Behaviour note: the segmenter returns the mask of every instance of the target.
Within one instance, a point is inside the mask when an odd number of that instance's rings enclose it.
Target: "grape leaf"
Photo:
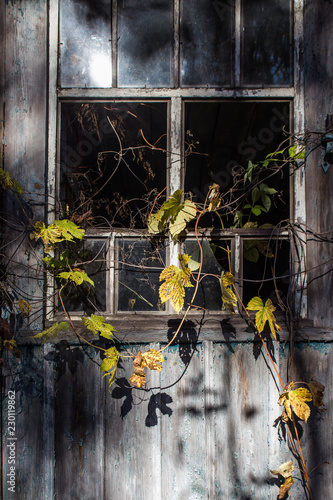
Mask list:
[[[234,277],[232,273],[223,271],[221,275],[220,282],[223,303],[230,312],[230,313],[235,314],[235,309],[234,309],[237,305],[237,299],[235,294],[230,287],[234,282]]]
[[[251,311],[258,311],[256,315],[255,324],[258,331],[260,333],[262,332],[267,320],[272,334],[275,340],[277,340],[276,331],[281,331],[281,327],[277,323],[274,314],[273,314],[276,309],[271,300],[268,298],[264,306],[262,299],[256,296],[251,299],[247,305],[247,309]]]
[[[159,279],[160,281],[164,281],[159,288],[159,295],[162,303],[163,303],[170,299],[173,307],[177,313],[182,309],[184,302],[185,291],[184,287],[193,287],[190,281],[191,271],[188,266],[191,257],[186,254],[180,254],[178,257],[181,265],[181,269],[174,265],[170,265],[161,272]]]
[[[68,331],[70,325],[66,322],[59,322],[61,323],[56,322],[55,324],[34,336],[31,337],[34,338],[39,338],[43,341],[41,345],[43,346],[45,342],[49,339],[56,337],[60,331]]]
[[[60,278],[71,281],[77,285],[81,285],[83,282],[87,282],[94,286],[94,282],[89,278],[86,272],[77,268],[67,272],[63,272],[58,275]]]
[[[109,390],[115,379],[117,366],[118,365],[119,357],[119,353],[116,347],[111,347],[104,352],[105,357],[102,362],[100,367],[100,371],[105,373],[103,377],[107,376],[109,377],[108,384]]]
[[[322,411],[325,411],[325,406],[322,400],[323,398],[325,386],[319,382],[317,381],[312,377],[308,385],[313,399],[313,404]]]
[[[297,389],[287,391],[279,396],[279,405],[284,407],[289,419],[292,419],[292,411],[302,420],[307,421],[311,413],[310,408],[306,403],[306,401],[312,401],[312,396],[310,392],[307,388],[302,387]]]
[[[173,239],[177,239],[186,227],[186,224],[196,216],[196,207],[195,203],[189,200],[181,201],[183,190],[178,190],[165,202],[164,202],[158,212],[149,216],[148,221],[148,229],[150,233],[157,234],[166,228],[167,224],[169,224],[169,230]]]
[[[103,316],[99,316],[92,314],[91,318],[87,318],[83,317],[82,320],[82,324],[88,329],[95,335],[99,332],[101,336],[111,340],[113,335],[113,331],[116,331],[112,325],[108,324]]]
[[[23,318],[24,318],[28,317],[32,309],[32,307],[27,301],[23,299],[19,299],[18,302],[19,307]]]
[[[44,222],[40,221],[36,222],[34,226],[34,230],[32,236],[35,240],[42,239],[46,252],[49,253],[53,251],[56,243],[67,240],[68,241],[73,241],[73,238],[82,239],[84,236],[85,231],[77,226],[76,224],[66,219],[62,220],[56,220],[46,228]]]
[[[160,352],[155,350],[156,349],[150,349],[150,350],[142,354],[143,361],[142,364],[143,367],[146,367],[151,370],[157,370],[158,372],[162,371],[162,367],[160,363],[164,362],[164,358]]]
[[[6,171],[1,168],[0,169],[0,185],[3,190],[7,190],[8,189],[16,191],[20,194],[23,194],[23,189],[16,179],[9,173],[11,172]]]
[[[294,480],[292,476],[294,469],[293,463],[294,462],[290,461],[280,465],[278,470],[271,470],[270,472],[275,475],[280,475],[286,480],[281,484],[279,494],[279,499],[282,500],[285,496],[294,482]]]
[[[152,370],[157,370],[159,373],[162,369],[161,362],[164,362],[164,358],[160,352],[154,349],[150,349],[150,350],[144,353],[138,352],[133,362],[134,374],[131,376],[130,381],[131,384],[139,388],[144,386],[146,382],[145,372],[144,367],[148,368]]]

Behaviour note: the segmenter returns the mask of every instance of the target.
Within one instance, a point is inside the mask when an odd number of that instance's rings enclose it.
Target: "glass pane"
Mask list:
[[[289,85],[291,82],[291,15],[290,0],[244,0],[242,3],[243,23],[242,30],[242,80],[244,85]]]
[[[163,102],[129,102],[105,102],[103,103],[63,103],[61,109],[60,196],[63,210],[70,213],[71,217],[84,225],[99,227],[109,227],[146,228],[146,219],[152,208],[152,204],[156,194],[163,190],[166,185],[166,162],[167,104]]]
[[[232,225],[235,211],[240,196],[244,191],[244,173],[250,160],[254,163],[264,159],[268,153],[274,152],[287,137],[284,133],[284,126],[288,131],[289,125],[289,103],[283,102],[256,102],[252,101],[234,102],[202,102],[188,102],[185,106],[185,135],[186,139],[185,150],[192,151],[186,159],[185,191],[192,193],[194,201],[201,203],[205,201],[210,185],[217,183],[224,198],[220,210],[225,227]],[[288,168],[286,164],[283,171],[272,171],[268,169],[265,173],[269,178],[265,181],[268,187],[276,189],[279,193],[267,214],[261,214],[261,218],[257,219],[259,225],[267,222],[274,224],[289,216],[289,181]],[[251,203],[251,191],[257,181],[257,177],[253,175],[252,183],[248,183],[248,199],[242,201],[243,205]],[[201,221],[221,229],[221,224],[216,216],[213,221],[207,220],[208,216]],[[250,212],[245,212],[244,223]]]
[[[171,70],[172,66],[173,12],[173,2],[166,0],[144,0],[140,2],[136,0],[124,0],[118,3],[118,87],[168,87],[172,86]]]
[[[230,241],[220,241],[204,239],[201,243],[203,251],[203,264],[201,278],[204,274],[208,275],[201,280],[193,305],[199,306],[199,311],[205,309],[213,311],[222,311],[222,306],[221,289],[219,279],[221,276],[222,271],[229,271],[229,263],[228,254],[230,250]],[[199,262],[200,258],[199,247],[197,241],[188,239],[185,243],[185,253],[191,256],[192,260]],[[194,290],[194,288],[185,288],[185,292],[184,309],[191,302]],[[195,278],[197,273],[194,270],[193,274]]]
[[[265,303],[267,299],[271,299],[274,305],[278,307],[278,297],[275,289],[273,277],[276,277],[276,288],[282,301],[286,301],[289,285],[290,263],[290,245],[288,241],[284,240],[260,240],[245,240],[243,243],[243,275],[244,279],[243,284],[243,301],[246,306],[250,299],[255,296],[260,296]]]
[[[234,0],[221,1],[217,0],[183,0],[181,4],[181,86],[225,86],[231,84],[232,66],[232,45],[234,10]]]
[[[62,293],[66,309],[71,312],[78,311],[83,311],[90,314],[99,311],[106,311],[106,265],[107,241],[100,239],[85,239],[74,244],[69,243],[65,246],[64,244],[62,249],[67,248],[70,258],[77,268],[82,269],[87,273],[90,279],[94,282],[94,286],[85,282],[81,285],[77,286],[68,283]]]
[[[61,76],[61,87],[111,87],[111,0],[98,0],[94,2],[77,0],[61,0],[60,8],[61,12],[60,32]]]
[[[164,311],[165,305],[160,303],[159,294],[159,276],[165,266],[165,249],[163,245],[151,242],[147,240],[124,239],[118,241],[118,311]]]

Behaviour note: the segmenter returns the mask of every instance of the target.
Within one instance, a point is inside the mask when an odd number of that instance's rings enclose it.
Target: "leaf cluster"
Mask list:
[[[0,187],[4,190],[10,190],[15,191],[22,196],[23,192],[23,188],[22,187],[18,182],[10,173],[10,172],[6,171],[1,168],[0,169]]]
[[[56,220],[46,228],[44,221],[37,221],[34,226],[34,230],[31,236],[32,239],[38,240],[39,238],[42,239],[46,253],[49,253],[53,251],[55,247],[55,244],[64,241],[73,241],[74,238],[81,239],[84,237],[85,231],[77,226],[75,223],[67,219],[61,220]]]
[[[130,383],[136,387],[140,388],[144,386],[146,382],[145,368],[152,370],[162,371],[161,363],[164,362],[164,358],[162,354],[154,349],[150,349],[150,350],[144,353],[138,352],[133,362],[133,368],[134,372],[130,379]]]

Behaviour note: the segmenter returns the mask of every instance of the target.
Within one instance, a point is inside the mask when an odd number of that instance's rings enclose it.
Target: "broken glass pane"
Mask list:
[[[74,243],[69,243],[66,245],[62,244],[62,250],[67,249],[71,264],[80,269],[84,270],[92,281],[94,282],[94,286],[87,282],[77,286],[69,282],[62,291],[65,307],[69,312],[82,311],[88,314],[106,310],[106,269],[107,241],[102,239],[93,239],[85,238],[84,240]]]
[[[173,2],[166,0],[144,0],[138,3],[137,0],[125,0],[118,3],[118,87],[172,87],[172,61],[173,53],[172,49],[173,31]]]
[[[243,85],[291,85],[291,13],[290,0],[243,0],[242,5],[242,81]]]
[[[60,25],[60,79],[62,87],[111,87],[111,0],[99,0],[95,1],[87,0],[61,0],[60,9],[61,16]]]
[[[163,245],[145,240],[137,240],[133,239],[123,239],[118,241],[118,270],[117,274],[118,286],[118,305],[117,309],[120,311],[164,311],[165,305],[160,303],[159,294],[159,276],[165,266],[165,249]]]
[[[198,101],[185,103],[185,150],[188,155],[185,162],[185,191],[192,193],[195,202],[204,203],[210,186],[214,183],[218,184],[223,198],[220,211],[224,218],[225,227],[232,225],[238,198],[244,193],[244,174],[250,160],[254,163],[265,159],[266,155],[276,150],[287,137],[284,133],[284,128],[289,129],[289,102],[257,102],[253,101],[231,102],[210,102]],[[275,189],[280,193],[275,197],[268,214],[262,213],[260,218],[256,219],[259,225],[267,222],[274,224],[289,217],[289,178],[288,165],[281,171],[272,171],[268,167],[267,172],[269,178],[265,181],[267,186]],[[251,191],[257,179],[253,173],[252,183],[248,183],[249,199],[244,201],[243,205],[251,203]],[[221,224],[217,217],[211,223],[212,213],[205,221],[206,225],[213,225],[221,230]],[[243,222],[247,222],[248,210]],[[233,185],[238,180],[239,184]],[[286,141],[284,148],[288,145]],[[228,209],[230,215],[228,219]]]
[[[198,306],[198,310],[202,312],[203,309],[214,311],[222,311],[222,303],[221,288],[219,280],[221,276],[222,271],[229,271],[230,241],[224,240],[211,240],[203,239],[201,243],[203,251],[203,264],[201,278],[204,274],[208,275],[201,280],[193,305]],[[191,256],[191,259],[199,264],[200,260],[200,256],[199,247],[197,241],[189,238],[185,243],[185,253]],[[185,294],[184,309],[191,302],[194,290],[194,288],[185,288]],[[192,272],[195,278],[197,274],[197,270]],[[195,286],[193,279],[191,283]]]
[[[181,86],[227,86],[231,84],[232,70],[232,44],[234,9],[234,0],[184,0],[181,4]]]
[[[69,103],[65,102],[61,107],[60,196],[64,212],[68,212],[74,221],[82,225],[98,227],[107,227],[146,228],[146,216],[150,213],[154,198],[166,185],[167,104],[163,102],[121,102]]]

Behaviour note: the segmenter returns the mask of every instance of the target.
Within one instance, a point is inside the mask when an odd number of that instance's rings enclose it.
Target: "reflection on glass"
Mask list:
[[[165,266],[165,249],[163,245],[158,244],[154,244],[146,240],[123,239],[118,241],[118,270],[117,274],[118,286],[118,305],[117,309],[120,311],[164,311],[165,305],[160,303],[159,294],[159,277],[161,272]]]
[[[126,0],[118,3],[118,87],[170,87],[172,83],[171,71],[172,63],[173,15],[173,3],[168,0],[144,0],[138,3],[137,0]]]
[[[60,29],[60,38],[61,70],[60,79],[62,87],[111,87],[111,9],[110,0],[98,0],[94,2],[83,2],[79,0],[61,0],[60,9],[61,14]]]
[[[181,86],[223,86],[231,84],[232,41],[234,0],[227,0],[223,3],[209,0],[183,0],[181,9]]]
[[[287,297],[289,282],[289,275],[290,245],[288,241],[284,240],[279,241],[275,239],[269,240],[244,240],[243,245],[243,275],[244,279],[243,284],[243,301],[245,306],[253,296],[260,296],[265,303],[267,299],[271,299],[274,305],[278,307],[278,299],[276,291],[277,288],[281,300],[285,302]],[[273,277],[276,277],[276,290],[275,287]]]
[[[166,102],[105,102],[103,103],[62,103],[61,114],[60,195],[64,212],[68,211],[78,222],[81,217],[84,224],[93,226],[106,227],[111,226],[133,228],[145,228],[147,216],[151,209],[154,198],[166,186],[166,160],[167,106]]]
[[[72,263],[78,263],[77,267],[85,271],[89,277],[94,282],[94,286],[85,282],[78,286],[68,283],[62,293],[64,300],[65,306],[68,311],[83,311],[88,314],[106,310],[106,262],[107,244],[106,240],[85,238],[85,239],[74,244],[68,243],[66,246]]]
[[[193,304],[199,307],[199,312],[203,309],[214,311],[222,311],[222,306],[221,289],[219,279],[221,276],[222,271],[229,271],[229,265],[228,252],[230,249],[230,241],[218,241],[205,239],[201,241],[203,252],[203,260],[202,275],[207,274],[201,281]],[[188,239],[185,243],[185,253],[191,256],[191,259],[199,263],[200,259],[199,247],[197,241]],[[194,288],[185,288],[185,308],[192,299]],[[197,273],[194,270],[193,274],[195,278]]]
[[[185,149],[193,143],[195,154],[190,154],[186,161],[185,192],[191,191],[196,202],[204,203],[210,185],[218,183],[222,194],[228,192],[234,183],[233,173],[236,166],[240,165],[247,168],[249,159],[254,163],[265,158],[267,154],[276,150],[285,138],[283,131],[284,126],[288,131],[289,123],[289,103],[285,102],[212,102],[187,102],[185,106]],[[288,202],[289,190],[289,178],[286,171],[284,176],[278,175],[267,181],[268,185],[282,192],[282,197],[277,200],[277,206],[273,205],[269,213],[269,220],[263,220],[258,223],[269,222],[273,224],[289,216]],[[228,223],[233,225],[233,214]],[[217,227],[221,227],[216,218]]]
[[[291,85],[291,40],[290,36],[291,24],[291,15],[290,0],[243,0],[242,5],[242,35],[242,83],[246,85]]]

